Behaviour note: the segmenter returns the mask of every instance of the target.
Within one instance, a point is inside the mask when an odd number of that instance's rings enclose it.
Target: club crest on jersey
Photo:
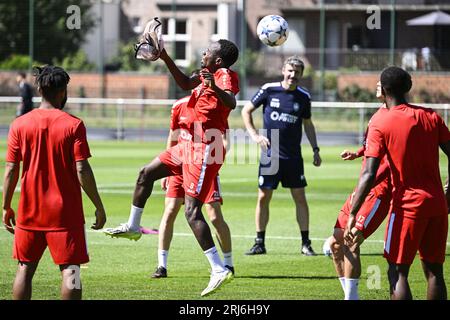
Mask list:
[[[297,102],[293,104],[293,108],[295,112],[299,111],[300,107],[298,103]]]
[[[270,107],[275,108],[279,108],[280,106],[280,102],[278,98],[272,98],[270,102]]]

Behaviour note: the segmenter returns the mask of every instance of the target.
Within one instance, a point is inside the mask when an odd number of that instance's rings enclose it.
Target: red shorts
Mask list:
[[[183,179],[183,187],[186,195],[190,196],[199,200],[204,203],[206,203],[213,187],[215,179],[222,165],[225,154],[225,150],[223,147],[217,148],[212,144],[207,144],[199,143],[195,144],[191,142],[184,142],[176,145],[160,154],[159,157],[160,161],[166,165],[169,170],[171,175],[182,175]]]
[[[47,246],[55,264],[62,265],[72,264],[76,265],[89,262],[84,226],[76,229],[60,231],[41,231],[27,230],[16,227],[15,229],[13,253],[13,258],[22,262],[38,262],[41,258]]]
[[[384,256],[389,263],[411,265],[418,250],[421,260],[431,263],[437,263],[442,264],[445,260],[445,256],[448,227],[448,215],[444,215],[427,218],[412,219],[392,212],[389,217],[386,229],[385,239]]]
[[[183,186],[183,179],[182,175],[172,176],[168,177],[168,182],[166,194],[166,198],[184,198],[185,194]],[[205,202],[206,203],[210,203],[219,201],[222,205],[223,201],[221,194],[220,183],[220,179],[218,174],[212,186]]]
[[[364,239],[366,239],[372,234],[373,234],[383,221],[389,212],[391,198],[390,194],[385,194],[377,193],[372,189],[367,196],[356,216],[356,220],[355,227],[363,232]],[[335,228],[345,229],[351,209],[351,202],[353,195],[352,193],[347,199],[341,210],[336,222]]]

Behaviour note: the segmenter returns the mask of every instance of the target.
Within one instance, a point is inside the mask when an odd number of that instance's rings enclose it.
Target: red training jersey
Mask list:
[[[191,97],[187,96],[178,100],[173,104],[171,114],[170,125],[170,129],[174,131],[179,131],[178,138],[178,143],[188,141],[192,141],[192,135],[190,132],[190,125],[189,114],[187,109],[187,105],[190,98]]]
[[[186,128],[188,124],[188,120],[189,120],[187,115],[185,109],[190,98],[191,97],[187,96],[178,100],[173,104],[171,112],[170,127],[170,129],[174,130],[178,129],[182,127]]]
[[[213,89],[207,86],[205,86],[203,82],[193,90],[188,105],[189,115],[189,119],[191,122],[191,130],[193,130],[194,121],[202,123],[202,128],[204,133],[207,129],[218,129],[221,133],[225,133],[226,129],[228,129],[228,117],[231,111],[231,109],[225,106],[217,96]],[[232,92],[236,95],[239,91],[239,82],[237,73],[229,69],[221,68],[216,71],[214,75],[215,84],[222,90],[228,90]]]
[[[439,163],[439,144],[444,143],[450,140],[450,133],[442,118],[431,109],[407,104],[403,104],[390,108],[388,112],[378,113],[372,119],[369,129],[365,154],[366,157],[375,157],[380,159],[387,155],[391,172],[391,177],[393,188],[393,212],[411,218],[424,218],[447,214],[447,206],[440,176]]]
[[[21,192],[18,209],[17,226],[21,228],[30,230],[51,231],[65,230],[85,225],[82,203],[81,190],[76,170],[76,161],[85,160],[91,156],[86,137],[86,128],[81,120],[58,109],[36,109],[16,119],[12,124],[9,131],[6,161],[17,163],[23,161],[21,181]]]
[[[390,181],[390,172],[389,163],[387,159],[386,155],[381,158],[380,164],[376,174],[373,190],[377,195],[391,193],[392,187]],[[357,151],[357,156],[363,156],[366,150],[367,138],[368,131],[371,125],[372,117],[371,119],[368,124],[367,130],[366,130],[362,147]],[[373,117],[376,117],[383,113],[388,112],[388,109],[382,105],[375,113]],[[362,172],[365,166],[366,162],[366,158],[364,157],[362,162],[361,171]]]

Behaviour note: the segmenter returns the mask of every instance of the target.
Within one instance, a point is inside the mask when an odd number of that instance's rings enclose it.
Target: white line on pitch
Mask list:
[[[301,239],[300,237],[288,236],[265,236],[266,239],[285,240],[297,240]],[[238,238],[253,239],[256,237],[253,235],[233,235],[230,237],[234,238]],[[193,237],[193,233],[178,233],[176,232],[172,234],[175,236],[186,237]],[[369,239],[364,241],[364,242],[373,243],[384,243],[384,240]],[[310,238],[310,240],[317,241],[324,241],[328,238]],[[94,230],[90,229],[86,231],[96,233],[103,232],[100,230]],[[447,246],[450,246],[450,242],[447,242]]]

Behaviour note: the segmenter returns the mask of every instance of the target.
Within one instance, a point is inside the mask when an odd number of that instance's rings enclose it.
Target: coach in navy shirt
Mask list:
[[[304,64],[297,56],[287,58],[283,65],[282,72],[284,78],[281,82],[269,83],[262,86],[249,103],[245,105],[242,111],[242,116],[246,127],[252,139],[260,145],[262,149],[258,175],[259,191],[256,209],[256,231],[257,235],[254,246],[245,254],[250,255],[265,254],[265,232],[269,217],[269,205],[273,191],[281,181],[282,187],[290,188],[296,207],[297,220],[301,232],[302,242],[301,253],[308,256],[315,255],[309,237],[309,211],[304,189],[307,185],[304,173],[303,159],[301,152],[302,126],[314,152],[313,164],[318,167],[321,163],[314,125],[311,119],[311,103],[310,94],[297,84],[303,73]],[[252,112],[263,105],[264,130],[260,135],[253,124]]]

